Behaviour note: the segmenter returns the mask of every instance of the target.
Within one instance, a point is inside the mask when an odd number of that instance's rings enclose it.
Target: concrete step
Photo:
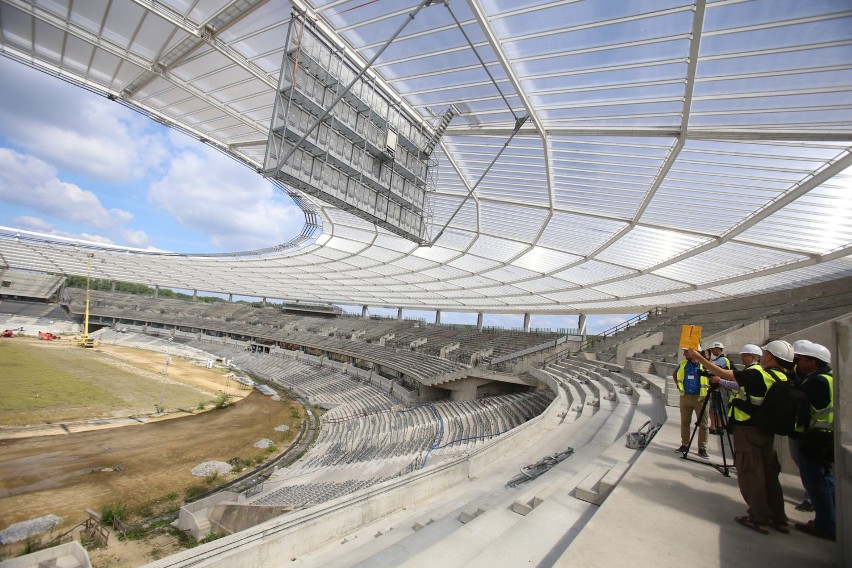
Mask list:
[[[575,497],[595,505],[601,505],[606,498],[612,491],[622,478],[630,467],[630,463],[625,461],[619,462],[610,467],[606,466],[598,466],[578,485],[575,491]]]
[[[632,357],[626,359],[625,368],[632,371],[642,373],[650,373],[652,369],[653,362],[649,360]]]

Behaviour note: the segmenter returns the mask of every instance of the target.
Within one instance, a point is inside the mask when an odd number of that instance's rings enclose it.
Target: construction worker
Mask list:
[[[724,351],[725,347],[723,343],[717,341],[712,344],[710,350],[712,357],[708,357],[718,366],[725,369],[732,369],[733,367],[729,359],[725,356]]]
[[[762,403],[768,391],[776,381],[787,381],[787,370],[793,367],[794,349],[787,341],[777,340],[768,343],[762,347],[760,365],[754,365],[742,370],[723,369],[695,352],[691,352],[707,370],[715,375],[710,382],[716,385],[720,379],[736,381],[741,391],[733,404],[734,442],[734,459],[740,491],[748,507],[748,514],[734,518],[737,523],[763,534],[768,534],[770,526],[782,533],[790,533],[788,519],[784,511],[784,499],[779,479],[780,465],[774,446],[774,434],[756,425],[751,419],[752,414]]]
[[[799,389],[806,394],[810,403],[810,425],[802,433],[799,448],[798,462],[802,483],[811,501],[816,517],[807,523],[796,523],[795,528],[803,532],[832,541],[836,540],[834,460],[834,389],[832,371],[830,367],[831,355],[827,347],[805,340],[801,340],[794,343],[796,371],[800,378]]]
[[[688,451],[693,413],[696,417],[696,421],[699,425],[698,446],[698,456],[705,459],[710,458],[706,450],[708,439],[708,418],[704,402],[708,392],[709,384],[709,375],[698,361],[694,351],[684,349],[683,353],[686,359],[680,363],[671,376],[680,392],[681,445],[676,451],[684,454]]]
[[[798,470],[799,468],[799,454],[801,438],[801,434],[804,430],[804,425],[801,428],[797,427],[797,431],[798,435],[794,435],[788,436],[788,447],[790,455]],[[811,512],[815,511],[806,490],[805,489],[804,499],[796,505],[794,509],[805,512]],[[803,378],[800,374],[794,362],[794,372],[790,378],[793,385],[798,388]],[[804,340],[793,342],[794,354],[797,352],[797,345],[801,345]]]
[[[725,411],[722,393],[728,391],[720,391],[720,396],[711,398],[711,405],[709,418],[710,422],[709,434],[719,434],[722,430],[719,423],[720,418],[724,415]],[[724,344],[717,341],[712,344],[709,351],[710,355],[708,359],[723,369],[733,369],[732,365],[730,361],[724,354]]]
[[[762,353],[762,349],[758,346],[754,344],[745,344],[740,351],[740,358],[745,369],[759,365]],[[731,380],[727,380],[719,378],[718,384],[728,390],[730,394],[729,396],[728,419],[730,425],[733,421],[734,401],[740,396],[740,392],[738,382]],[[716,383],[711,377],[711,384]],[[730,369],[733,369],[733,365],[731,365]]]

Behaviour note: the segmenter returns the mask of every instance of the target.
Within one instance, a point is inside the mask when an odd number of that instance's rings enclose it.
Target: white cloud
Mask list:
[[[120,209],[106,209],[95,194],[76,185],[58,180],[56,170],[48,164],[31,156],[22,154],[6,148],[0,148],[0,201],[31,209],[39,213],[105,231],[124,231],[131,235],[135,244],[140,245],[147,242],[147,237],[142,231],[131,231],[125,227],[134,218],[130,212]],[[41,231],[52,229],[52,225],[45,220],[29,215],[18,217],[21,227]],[[105,239],[111,242],[106,236],[91,237],[100,240]]]
[[[631,317],[634,317],[630,315],[626,316],[621,315],[599,316],[590,315],[587,319],[587,334],[596,334],[610,329],[626,321]]]
[[[36,232],[46,233],[53,230],[53,226],[43,219],[32,216],[23,215],[12,219],[12,225],[19,228]]]
[[[304,223],[304,216],[301,210],[276,188],[253,171],[207,147],[202,147],[195,152],[185,151],[172,157],[168,171],[162,179],[151,184],[149,194],[150,201],[170,214],[180,225],[209,235],[211,244],[222,250],[246,250],[267,247],[286,242],[296,235]]]
[[[131,247],[143,248],[147,246],[149,241],[149,237],[145,231],[126,228],[121,230],[122,242]]]
[[[168,155],[168,138],[148,119],[118,104],[11,61],[0,62],[0,72],[4,75],[3,88],[0,92],[0,128],[5,136],[34,156],[65,170],[86,175],[102,181],[120,183],[144,177],[150,170],[158,170]]]
[[[46,235],[106,244],[114,244],[112,240],[102,235],[93,234],[85,232],[79,233],[72,233],[58,230],[52,225],[43,219],[31,216],[20,216],[13,219],[16,228],[39,233]]]
[[[101,235],[97,235],[84,232],[78,235],[56,232],[55,234],[71,238],[103,244],[115,244],[112,240],[106,237]]]

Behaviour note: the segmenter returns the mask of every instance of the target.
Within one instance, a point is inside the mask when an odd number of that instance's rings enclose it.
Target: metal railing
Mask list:
[[[592,336],[588,336],[586,340],[582,342],[576,352],[584,351],[593,347],[599,342],[604,341],[609,337],[613,337],[618,333],[626,330],[651,317],[665,313],[668,310],[664,307],[657,307],[645,312],[639,314],[604,331]],[[543,360],[537,368],[544,368],[556,361],[572,354],[570,346],[564,350],[554,353]],[[611,361],[614,355],[608,359]]]
[[[604,331],[593,336],[589,336],[580,346],[580,351],[593,347],[599,342],[604,340],[630,328],[648,319],[653,316],[662,314],[667,311],[665,307],[657,307],[645,312],[641,313]]]

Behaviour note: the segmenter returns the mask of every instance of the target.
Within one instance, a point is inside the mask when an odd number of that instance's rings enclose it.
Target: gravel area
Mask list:
[[[279,425],[274,428],[275,431],[280,432],[285,432],[289,430],[291,428],[287,425]]]
[[[256,448],[267,448],[274,444],[275,443],[271,440],[267,438],[263,438],[255,443],[254,446]]]
[[[234,467],[225,462],[215,461],[206,461],[199,464],[192,469],[191,473],[193,476],[204,477],[217,473],[220,475],[224,475],[230,472]]]
[[[0,532],[0,545],[4,545],[24,540],[29,537],[41,534],[47,532],[62,523],[62,518],[51,514],[45,516],[13,524]]]

